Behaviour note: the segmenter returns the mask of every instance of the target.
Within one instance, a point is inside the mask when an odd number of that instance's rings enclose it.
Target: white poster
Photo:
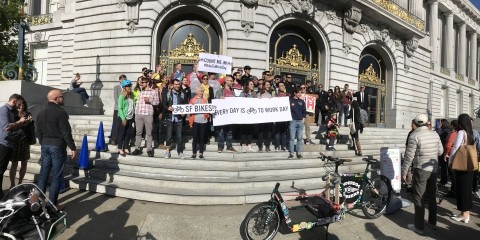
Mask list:
[[[233,124],[249,124],[275,122],[292,121],[291,115],[289,98],[284,97],[264,98],[242,98],[230,97],[223,99],[213,99],[212,103],[216,108],[215,112],[213,115],[213,126],[219,126]]]
[[[399,148],[394,148],[382,147],[380,150],[380,166],[381,174],[387,177],[391,180],[392,189],[399,193],[401,190],[401,157]]]
[[[215,106],[212,104],[184,104],[180,105],[172,105],[173,109],[172,114],[174,115],[185,114],[189,114],[208,113],[214,113],[215,111]]]
[[[199,53],[198,71],[212,72],[216,73],[225,74],[231,74],[232,68],[232,57],[221,55],[217,55],[205,53]]]

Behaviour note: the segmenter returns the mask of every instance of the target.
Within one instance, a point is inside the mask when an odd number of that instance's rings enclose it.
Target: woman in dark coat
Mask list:
[[[360,124],[359,120],[360,116],[360,110],[358,102],[355,99],[351,104],[350,113],[349,111],[349,116],[346,118],[351,119],[355,126],[355,131],[354,133],[350,133],[352,138],[353,144],[356,148],[356,152],[355,154],[359,156],[362,156],[362,152],[360,143],[359,139],[359,135],[358,132],[360,128]]]

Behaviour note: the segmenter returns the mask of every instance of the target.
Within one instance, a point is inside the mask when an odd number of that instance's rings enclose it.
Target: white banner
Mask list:
[[[401,157],[399,148],[394,148],[382,147],[380,150],[380,166],[381,174],[389,178],[391,181],[392,188],[398,193],[400,193],[401,187]]]
[[[212,72],[216,73],[225,74],[231,74],[232,68],[232,57],[221,55],[217,55],[205,53],[199,53],[198,71]]]
[[[288,97],[260,98],[229,97],[224,99],[213,99],[212,103],[216,108],[215,112],[213,115],[213,126],[219,126],[233,124],[253,124],[257,123],[280,122],[291,121],[290,101]]]
[[[172,114],[174,115],[185,114],[189,114],[208,113],[214,113],[215,111],[215,106],[212,104],[184,104],[180,105],[172,105],[173,109]]]

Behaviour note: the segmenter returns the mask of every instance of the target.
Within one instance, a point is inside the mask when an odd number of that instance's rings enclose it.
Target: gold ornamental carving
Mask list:
[[[199,53],[205,53],[206,51],[200,45],[192,33],[189,33],[187,38],[176,48],[170,51],[169,56],[169,57],[180,58],[197,58],[199,57]]]
[[[374,69],[372,64],[370,64],[368,68],[364,70],[364,72],[359,75],[359,81],[364,82],[369,82],[377,84],[383,84],[382,80],[379,78],[378,77]]]
[[[310,65],[303,57],[303,56],[298,49],[296,44],[293,44],[291,49],[289,49],[286,53],[284,57],[282,53],[282,55],[280,58],[276,59],[276,65],[282,67],[290,67],[303,69],[308,70],[310,70]]]
[[[387,11],[391,14],[399,18],[408,23],[416,28],[421,31],[424,31],[425,26],[425,22],[408,11],[390,0],[370,0],[372,1]]]

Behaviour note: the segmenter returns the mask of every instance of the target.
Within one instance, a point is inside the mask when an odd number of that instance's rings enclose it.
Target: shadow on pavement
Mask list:
[[[391,237],[386,235],[381,231],[378,228],[374,223],[365,223],[365,229],[372,234],[373,237],[374,235],[376,239],[391,240],[400,240],[399,238]]]
[[[449,218],[459,211],[447,209],[447,202],[452,203],[455,207],[456,199],[449,199],[448,201],[444,201],[442,204],[437,206],[437,230],[432,229],[425,224],[425,230],[424,237],[427,237],[435,239],[463,239],[467,240],[472,239],[479,239],[479,233],[476,228],[478,224],[471,223],[467,224],[460,222],[455,222]],[[393,214],[384,216],[401,227],[407,229],[407,224],[414,224],[414,214],[406,211],[403,208]],[[478,218],[479,206],[475,204],[471,212],[471,218]],[[402,192],[402,197],[407,199],[413,201],[412,195]],[[428,206],[426,206],[425,215],[425,222],[428,222]],[[473,201],[478,203],[478,198]],[[413,205],[408,208],[413,208]]]

